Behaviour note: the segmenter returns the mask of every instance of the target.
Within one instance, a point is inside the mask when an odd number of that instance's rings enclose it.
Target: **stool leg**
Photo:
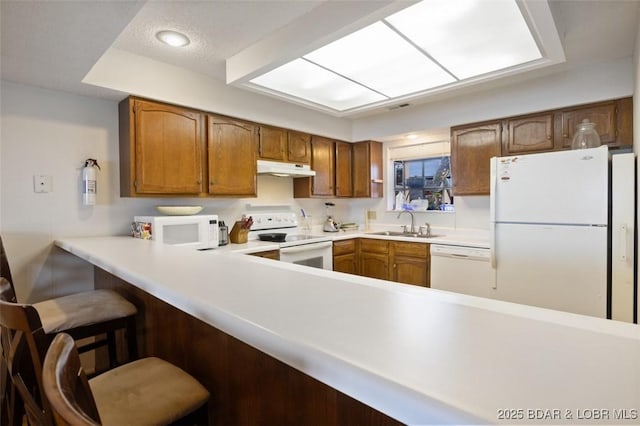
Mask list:
[[[138,359],[137,336],[137,331],[135,318],[131,317],[127,322],[127,326],[125,331],[128,349],[129,362]]]
[[[116,345],[115,332],[113,331],[107,331],[107,344],[108,348],[109,364],[110,368],[114,368],[118,365]]]

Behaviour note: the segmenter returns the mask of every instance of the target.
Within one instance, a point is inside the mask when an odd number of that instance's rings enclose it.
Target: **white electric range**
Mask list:
[[[246,217],[251,216],[253,220],[252,233],[259,240],[278,242],[280,249],[280,261],[292,263],[324,269],[332,270],[332,239],[326,235],[313,235],[310,229],[300,229],[297,215],[292,212],[275,212],[273,213],[246,213]]]

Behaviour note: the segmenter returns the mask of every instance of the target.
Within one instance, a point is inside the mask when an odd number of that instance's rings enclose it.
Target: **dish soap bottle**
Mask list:
[[[398,191],[398,192],[395,198],[395,209],[396,211],[400,211],[403,210],[404,198],[405,200],[404,195],[402,191]]]

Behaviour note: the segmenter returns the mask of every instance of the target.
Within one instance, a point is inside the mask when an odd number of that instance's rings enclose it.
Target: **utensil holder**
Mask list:
[[[236,221],[233,226],[229,234],[229,240],[231,243],[242,244],[247,243],[248,237],[249,229],[243,228],[242,222]]]

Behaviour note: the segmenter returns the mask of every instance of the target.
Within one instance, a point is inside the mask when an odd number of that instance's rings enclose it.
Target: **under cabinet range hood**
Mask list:
[[[257,160],[257,174],[268,174],[281,177],[302,177],[315,176],[315,171],[311,170],[309,165],[291,163]]]

